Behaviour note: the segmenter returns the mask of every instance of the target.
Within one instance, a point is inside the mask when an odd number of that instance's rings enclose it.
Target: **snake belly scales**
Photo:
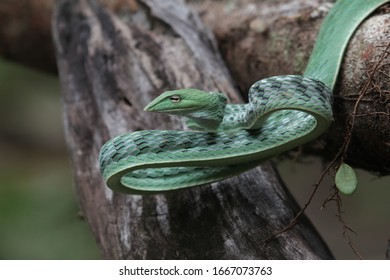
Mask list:
[[[362,21],[377,8],[388,1],[380,0],[338,0],[324,20],[304,74],[300,76],[296,75],[278,76],[262,79],[251,86],[249,93],[249,102],[245,104],[223,104],[227,100],[221,93],[208,93],[198,90],[189,89],[169,91],[158,97],[145,108],[146,111],[164,112],[187,117],[189,126],[201,131],[146,130],[120,135],[104,144],[99,154],[100,169],[108,187],[116,191],[132,194],[151,194],[200,185],[228,178],[255,167],[267,159],[312,140],[324,132],[332,121],[332,93],[345,49],[352,34]],[[204,109],[204,103],[213,104],[212,108]]]

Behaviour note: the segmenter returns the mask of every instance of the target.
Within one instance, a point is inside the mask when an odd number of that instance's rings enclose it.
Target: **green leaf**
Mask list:
[[[358,181],[356,175],[355,171],[348,165],[344,163],[343,162],[338,170],[337,170],[335,178],[335,183],[338,190],[344,194],[349,195],[353,194],[356,190]]]

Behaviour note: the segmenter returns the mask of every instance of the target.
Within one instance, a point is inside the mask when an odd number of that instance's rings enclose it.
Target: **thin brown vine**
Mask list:
[[[356,120],[356,118],[374,114],[390,116],[390,114],[386,112],[357,113],[359,105],[361,101],[369,101],[363,99],[370,87],[376,88],[380,95],[383,93],[378,86],[374,84],[374,77],[377,72],[382,70],[379,69],[386,64],[383,63],[388,56],[390,56],[390,42],[385,46],[378,46],[378,48],[384,47],[384,49],[380,55],[378,62],[376,62],[372,70],[368,73],[368,77],[358,95],[354,107],[347,120],[348,126],[347,125],[344,141],[337,153],[326,167],[315,184],[312,186],[314,187],[308,199],[300,211],[295,216],[289,224],[282,229],[274,233],[263,241],[266,244],[277,236],[293,228],[298,222],[302,215],[311,203],[320,185],[327,174],[334,177],[331,173],[335,173],[342,163],[346,161],[348,148],[350,144]],[[352,240],[351,233],[356,234],[356,233],[346,222],[342,214],[342,200],[338,190],[334,184],[332,188],[334,190],[326,200],[322,203],[321,209],[325,208],[326,204],[331,201],[335,201],[337,208],[337,217],[343,228],[343,235],[348,241],[348,245],[359,258],[363,259],[362,255],[360,254]],[[339,96],[344,99],[348,98]]]

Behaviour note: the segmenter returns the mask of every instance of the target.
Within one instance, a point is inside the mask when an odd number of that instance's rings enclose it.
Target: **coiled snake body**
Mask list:
[[[188,127],[201,131],[172,131],[144,130],[118,136],[108,141],[102,148],[100,154],[100,168],[108,186],[114,190],[133,194],[161,192],[204,184],[223,179],[238,174],[254,167],[263,161],[276,155],[314,139],[324,132],[332,120],[332,92],[341,62],[342,55],[351,35],[364,18],[387,0],[339,0],[329,13],[322,26],[307,68],[303,76],[290,75],[272,77],[258,81],[250,88],[248,104],[226,104],[226,97],[219,93],[209,93],[194,89],[185,89],[165,92],[150,103],[145,109],[147,111],[169,113],[188,117]]]

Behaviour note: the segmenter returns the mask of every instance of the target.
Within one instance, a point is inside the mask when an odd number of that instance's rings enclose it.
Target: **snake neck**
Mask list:
[[[203,107],[195,111],[186,113],[182,115],[188,118],[191,121],[187,121],[187,124],[190,124],[192,128],[198,130],[213,131],[217,131],[223,121],[225,113],[226,101],[226,97],[221,94],[213,94],[212,96],[217,98],[210,99],[208,103]]]

